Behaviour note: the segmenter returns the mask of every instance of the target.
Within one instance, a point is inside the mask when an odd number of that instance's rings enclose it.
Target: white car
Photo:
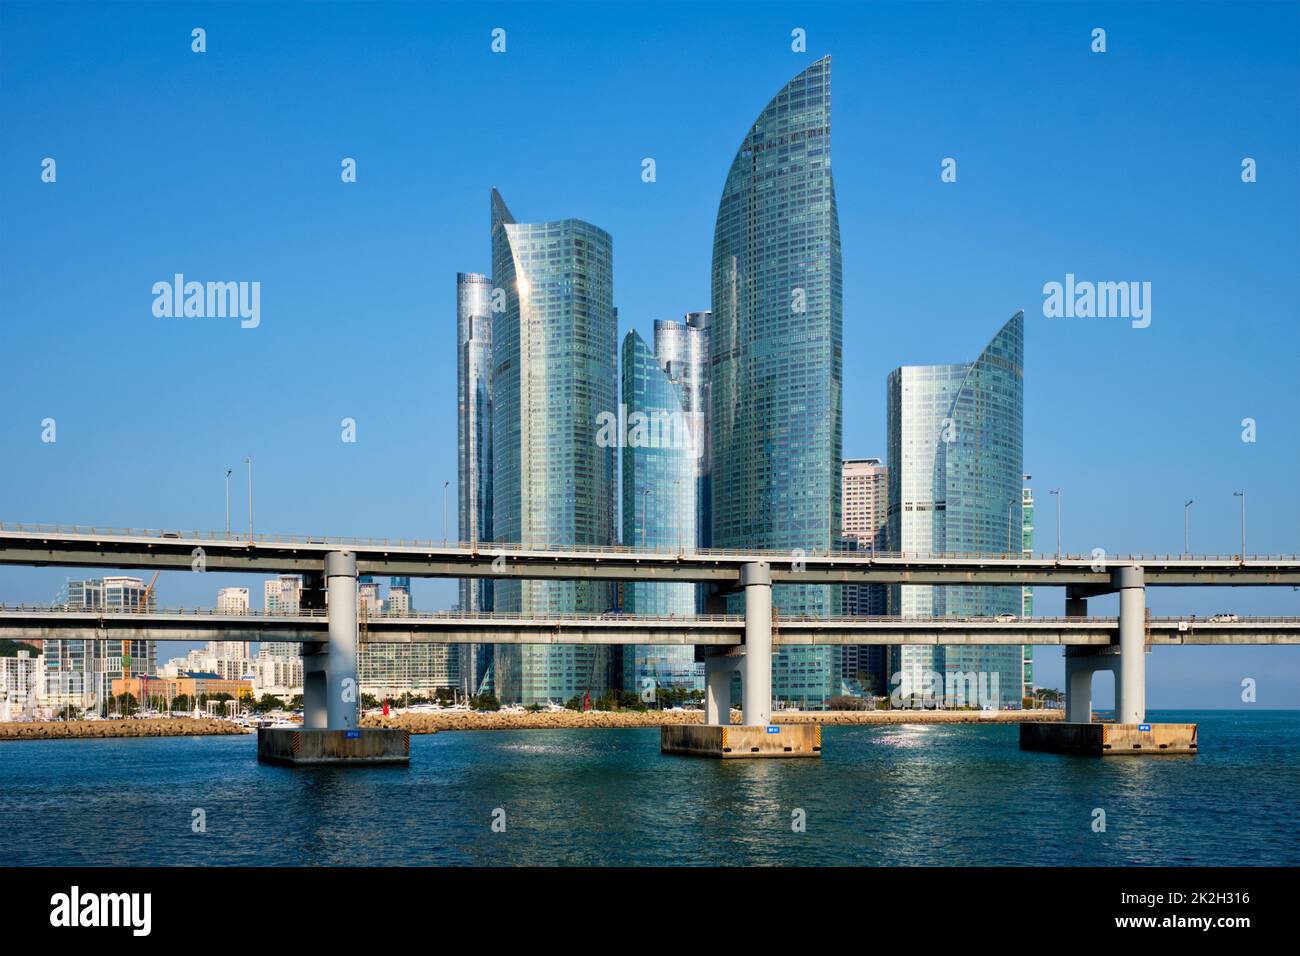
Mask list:
[[[995,620],[1000,623],[1007,623],[1016,621],[1017,617],[1015,614],[1007,613],[996,615]]]
[[[1239,622],[1239,616],[1233,613],[1218,613],[1209,618],[1210,622],[1219,623],[1235,623]]]

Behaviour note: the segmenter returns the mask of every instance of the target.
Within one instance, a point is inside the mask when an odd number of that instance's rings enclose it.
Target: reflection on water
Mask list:
[[[1194,757],[1100,759],[1020,752],[1014,725],[826,727],[823,760],[712,760],[661,755],[657,729],[454,733],[413,737],[410,768],[290,769],[256,763],[254,737],[26,742],[0,745],[0,813],[5,822],[0,864],[109,864],[127,856],[143,864],[500,865],[573,864],[967,865],[974,864],[1300,864],[1298,841],[1277,824],[1300,811],[1300,714],[1178,714],[1201,724],[1201,753]],[[1091,826],[1094,808],[1106,810],[1107,830],[1097,834]],[[205,810],[206,833],[190,827],[196,807]],[[791,828],[800,810],[806,831]]]

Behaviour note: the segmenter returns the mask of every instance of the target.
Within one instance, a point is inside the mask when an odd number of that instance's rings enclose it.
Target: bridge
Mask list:
[[[547,616],[449,611],[368,614],[358,618],[358,644],[480,644],[643,645],[743,647],[745,618],[738,615],[654,616],[572,614]],[[322,611],[290,613],[233,613],[205,608],[140,610],[122,609],[77,609],[56,605],[0,606],[0,636],[14,640],[213,641],[305,643],[328,639],[328,612]],[[984,617],[773,617],[772,646],[915,645],[1017,645],[1111,647],[1120,634],[1118,617],[1000,619]],[[1221,646],[1300,644],[1300,617],[1233,618],[1147,617],[1146,646]]]
[[[304,651],[304,728],[356,732],[359,718],[355,692],[360,629],[357,600],[358,575],[676,582],[711,584],[714,595],[743,594],[744,615],[665,621],[559,618],[476,619],[468,615],[364,621],[366,641],[474,643],[687,643],[704,645],[706,723],[728,724],[732,672],[741,672],[743,724],[750,728],[769,725],[771,715],[771,656],[774,645],[851,643],[1058,644],[1066,647],[1066,721],[1091,721],[1091,682],[1096,670],[1115,673],[1117,723],[1138,726],[1145,720],[1145,652],[1152,643],[1295,643],[1295,630],[1285,620],[1235,621],[1149,620],[1146,609],[1147,586],[1300,586],[1300,555],[1074,555],[749,552],[710,549],[670,552],[594,546],[561,547],[266,535],[239,537],[217,532],[154,531],[0,523],[0,564],[303,574],[302,615],[281,621],[156,615],[148,624],[101,615],[94,621],[24,610],[0,622],[4,636],[53,628],[78,633],[134,630],[146,639],[199,640],[177,634],[236,635],[297,634]],[[1025,621],[773,620],[772,585],[793,584],[1033,585],[1066,587],[1066,619]],[[1119,596],[1119,617],[1104,621],[1087,619],[1087,598],[1115,591]]]
[[[530,546],[488,543],[454,543],[410,540],[281,535],[229,536],[224,532],[191,532],[0,523],[0,564],[127,569],[159,569],[278,573],[318,574],[328,553],[345,551],[355,556],[358,573],[385,576],[571,580],[585,577],[613,581],[662,581],[738,586],[744,565],[757,561],[766,562],[773,583],[1068,586],[1109,590],[1114,567],[1142,565],[1147,586],[1300,585],[1300,555],[1079,555],[1023,557],[1020,552],[982,555],[838,552],[816,553],[707,549],[660,551],[610,546]]]

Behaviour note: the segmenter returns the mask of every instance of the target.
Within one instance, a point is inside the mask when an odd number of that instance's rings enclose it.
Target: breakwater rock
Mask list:
[[[517,711],[480,712],[447,710],[439,712],[414,712],[385,716],[371,713],[362,717],[361,726],[401,728],[415,734],[465,730],[574,729],[656,727],[672,724],[703,724],[703,711],[541,711],[537,712]],[[815,723],[825,725],[910,724],[927,723],[1009,723],[1062,719],[1062,711],[1006,711],[985,713],[974,711],[880,711],[782,712],[773,715],[773,722],[779,724]],[[732,709],[732,724],[742,723],[741,711]]]
[[[241,734],[246,733],[244,729],[229,721],[210,718],[158,718],[146,719],[43,721],[0,723],[0,740],[84,739],[90,738],[185,736]]]

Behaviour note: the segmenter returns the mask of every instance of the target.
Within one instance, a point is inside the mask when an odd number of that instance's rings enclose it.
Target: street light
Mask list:
[[[1243,562],[1246,555],[1246,490],[1233,493],[1234,497],[1241,497],[1241,548],[1240,557]]]
[[[248,516],[249,540],[252,541],[253,535],[253,501],[252,468],[252,461],[251,456],[246,458],[246,463],[248,467]]]
[[[1050,490],[1049,494],[1056,497],[1056,549],[1058,561],[1061,556],[1061,489]]]
[[[1194,503],[1192,499],[1187,499],[1184,505],[1184,554],[1189,554],[1188,537],[1188,518],[1190,506]]]
[[[231,537],[230,488],[230,478],[232,474],[232,469],[227,469],[225,473],[226,520],[227,540]]]
[[[445,546],[448,539],[448,494],[449,480],[444,480],[444,537],[443,542]]]

